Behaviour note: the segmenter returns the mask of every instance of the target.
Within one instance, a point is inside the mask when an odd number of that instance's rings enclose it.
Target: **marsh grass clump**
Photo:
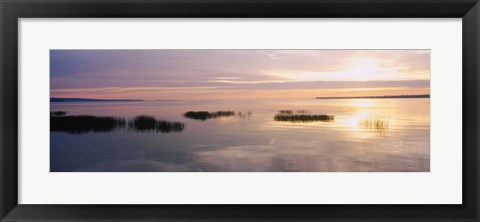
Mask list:
[[[199,120],[205,120],[209,118],[209,112],[205,111],[200,111],[196,112],[194,111],[191,111],[184,113],[184,116],[188,118]]]
[[[312,112],[305,110],[298,110],[294,113],[299,114],[303,114],[301,115],[305,114],[309,114]]]
[[[67,112],[63,111],[52,111],[54,112],[50,112],[50,116],[66,116]]]
[[[281,110],[277,113],[284,115],[289,115],[293,114],[293,111],[291,110]]]
[[[328,115],[310,114],[310,112],[303,110],[299,110],[295,112],[290,110],[280,110],[279,113],[274,116],[274,120],[277,121],[301,122],[307,122],[320,121],[329,122],[334,120],[334,116],[332,115]]]
[[[185,113],[184,112],[184,116],[191,119],[200,120],[204,121],[208,119],[215,118],[233,116],[235,116],[235,112],[233,111],[219,111],[215,112],[201,111],[190,111]]]
[[[141,115],[143,116],[137,116],[130,120],[128,124],[130,129],[140,132],[151,131],[166,133],[175,132],[180,132],[184,130],[185,128],[185,124],[180,122],[174,122],[162,120],[157,120],[155,117],[151,116]]]
[[[321,115],[311,114],[307,115],[299,114],[286,115],[282,114],[277,114],[276,116],[275,114],[274,120],[279,121],[301,122],[305,122],[320,121],[329,122],[334,120],[334,116],[330,115]]]
[[[119,128],[125,128],[126,124],[126,120],[123,118],[96,116],[81,115],[79,116],[50,116],[50,127],[51,131],[62,131],[70,133],[77,134],[92,132],[109,132]]]
[[[210,112],[209,114],[210,118],[227,117],[231,116],[235,116],[235,112],[233,111],[218,111],[216,112]]]
[[[180,122],[173,122],[161,120],[160,119],[157,123],[157,127],[156,128],[157,132],[167,133],[170,132],[180,132],[184,130],[185,128],[185,124]]]
[[[366,118],[359,121],[359,125],[363,127],[363,128],[376,130],[377,131],[385,131],[389,126],[389,122],[388,118],[380,117],[368,117],[370,118]]]
[[[309,114],[312,112],[305,110],[295,110],[297,111],[289,110],[281,110],[277,113],[279,114],[288,115],[297,114],[301,114],[301,115],[305,114]]]
[[[91,132],[110,132],[115,130],[124,129],[140,132],[149,131],[166,133],[175,132],[182,132],[185,128],[185,124],[180,122],[173,122],[162,120],[158,120],[151,116],[137,116],[127,122],[124,118],[109,117],[103,116],[89,116],[85,115],[75,116],[60,116],[50,115],[50,125],[51,131],[60,131],[75,134],[79,134]]]
[[[143,116],[137,116],[131,121],[129,121],[129,127],[138,130],[153,130],[156,128],[156,124],[157,120],[152,116],[147,116],[141,115]]]

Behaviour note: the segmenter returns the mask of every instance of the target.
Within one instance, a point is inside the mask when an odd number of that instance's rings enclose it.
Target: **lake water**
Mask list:
[[[51,131],[51,172],[58,172],[186,172],[206,171],[211,172],[395,172],[415,171],[426,172],[430,171],[430,98],[417,98],[415,99],[340,99],[320,100],[316,99],[294,100],[214,101],[91,102],[51,103],[51,111],[65,111],[70,115],[90,115],[123,117],[128,119],[138,115],[151,115],[162,120],[185,122],[185,129],[180,132],[137,132],[129,130],[117,130],[110,132],[91,132],[76,134],[58,131]],[[275,121],[274,117],[280,110],[304,110],[312,114],[321,114],[334,115],[334,121],[295,122],[283,121]],[[234,116],[208,119],[204,121],[186,118],[183,114],[188,111],[221,111],[236,111]]]

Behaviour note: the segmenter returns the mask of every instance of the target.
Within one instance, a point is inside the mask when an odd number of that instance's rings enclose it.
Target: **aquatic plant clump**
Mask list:
[[[307,114],[278,114],[274,116],[274,120],[277,121],[282,121],[299,122],[303,122],[322,121],[328,122],[334,120],[334,116],[332,115],[325,115]]]
[[[157,120],[155,117],[151,116],[146,116],[142,115],[144,116],[138,116],[134,117],[134,119],[129,121],[129,128],[135,131],[143,132],[144,131],[152,131],[165,133],[174,132],[180,132],[184,130],[185,128],[185,124],[180,122],[174,122],[162,120]]]
[[[231,116],[235,116],[235,112],[233,111],[219,111],[215,112],[201,111],[191,111],[184,113],[184,116],[191,119],[200,120],[204,121],[205,120],[213,118],[226,117]]]
[[[298,110],[297,109],[296,114],[309,114],[312,112],[305,110]]]
[[[63,111],[52,111],[54,112],[50,112],[50,116],[66,116],[67,112]]]
[[[135,116],[133,120],[129,121],[129,127],[132,128],[140,130],[152,130],[156,128],[156,126],[157,120],[152,116]]]
[[[363,127],[364,128],[371,129],[379,131],[383,131],[389,128],[389,121],[387,118],[377,117],[372,117],[370,118],[366,118],[362,120],[359,121],[359,125]]]
[[[209,118],[209,112],[205,111],[199,111],[197,112],[191,111],[184,113],[184,116],[188,118],[200,120],[205,120]]]
[[[89,116],[85,115],[77,116],[62,116],[50,115],[50,127],[51,131],[60,131],[75,134],[79,134],[91,132],[110,132],[115,130],[124,129],[141,132],[150,131],[166,133],[173,132],[182,132],[185,128],[185,124],[180,122],[173,122],[162,120],[158,120],[151,116],[138,116],[132,119],[127,122],[124,118]]]
[[[309,114],[312,112],[305,110],[295,110],[297,111],[289,110],[281,110],[277,113],[285,115],[300,114]]]
[[[216,112],[212,112],[211,111],[210,116],[214,118],[218,117],[229,116],[234,116],[235,114],[235,112],[233,111],[218,111]]]
[[[293,113],[293,111],[291,110],[281,110],[280,109],[279,114],[286,115],[292,115]]]
[[[126,125],[126,120],[122,118],[110,117],[102,117],[94,116],[83,115],[79,116],[50,116],[50,127],[51,131],[63,131],[76,134],[91,132],[109,132],[114,130],[118,128],[124,128]]]
[[[276,121],[280,121],[299,122],[305,122],[322,121],[327,122],[335,120],[333,115],[327,115],[311,114],[311,112],[306,110],[299,110],[295,111],[291,110],[280,110],[274,117],[275,122]]]

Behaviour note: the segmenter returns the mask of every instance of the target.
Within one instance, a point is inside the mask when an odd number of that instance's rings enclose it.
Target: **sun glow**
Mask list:
[[[360,108],[369,108],[373,106],[373,103],[371,99],[354,99],[356,100],[352,100],[351,104],[353,107]]]
[[[367,57],[359,57],[361,58],[356,58],[340,67],[337,67],[337,70],[333,71],[314,72],[316,71],[309,72],[293,70],[273,70],[265,72],[272,76],[276,76],[287,79],[294,82],[305,81],[363,81],[382,80],[403,79],[404,77],[398,75],[398,72],[396,68],[389,68],[381,67],[378,60]]]
[[[149,51],[105,51],[97,52],[93,50],[65,51],[54,51],[52,55],[55,59],[52,65],[51,97],[79,97],[111,99],[142,99],[146,100],[169,99],[206,99],[293,98],[312,98],[324,96],[371,96],[429,94],[429,50],[278,50],[191,50],[171,51],[167,50]],[[72,66],[70,61],[81,61]]]

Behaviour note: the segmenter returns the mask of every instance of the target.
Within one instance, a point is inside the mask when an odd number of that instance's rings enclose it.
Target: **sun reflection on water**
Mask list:
[[[373,106],[374,104],[374,102],[370,99],[355,99],[350,101],[350,105],[356,108],[368,108]]]
[[[339,117],[339,123],[344,125],[349,131],[351,137],[359,139],[366,139],[375,137],[379,135],[385,135],[389,128],[391,124],[390,119],[387,114],[388,114],[388,110],[384,109],[378,109],[381,105],[382,100],[364,99],[356,99],[348,101],[348,105],[354,108],[355,111],[349,113],[342,117]]]

